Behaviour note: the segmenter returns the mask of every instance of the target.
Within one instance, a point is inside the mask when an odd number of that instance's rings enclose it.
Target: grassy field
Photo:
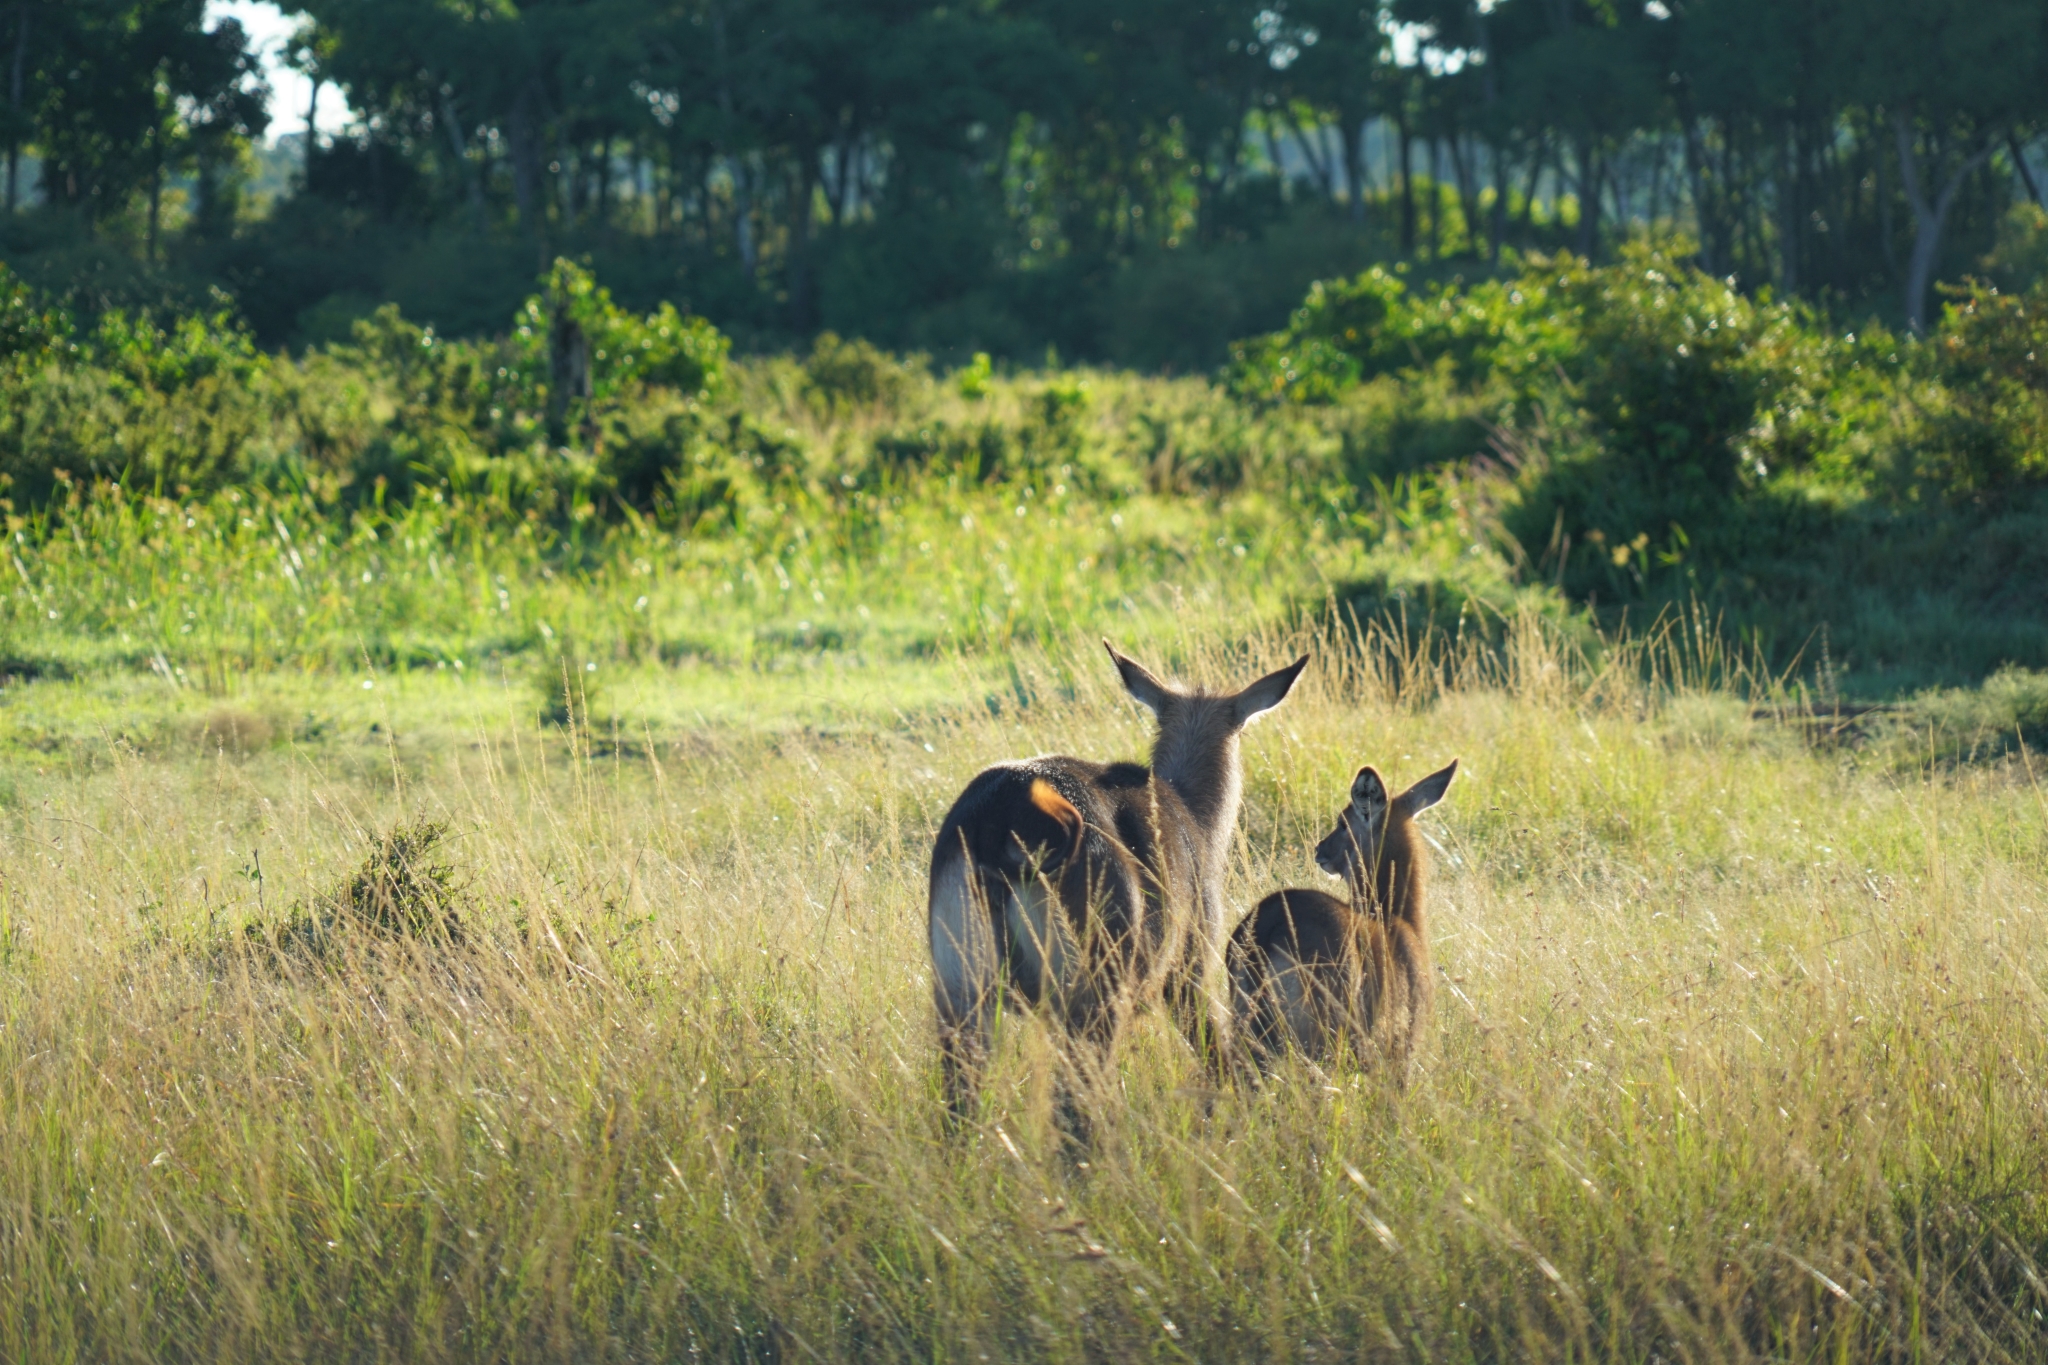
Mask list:
[[[822,336],[809,356],[730,360],[708,327],[592,303],[579,322],[622,357],[576,412],[551,401],[536,329],[449,343],[389,312],[315,354],[264,358],[229,319],[72,321],[13,291],[0,483],[0,1360],[1190,1359],[2037,1360],[2048,1337],[2048,803],[2034,754],[2048,734],[2039,388],[2028,308],[1995,303],[1945,319],[1940,348],[1851,335],[1634,256],[1620,266],[1425,295],[1381,274],[1323,291],[1218,381],[1071,370],[950,372]],[[1252,733],[1229,901],[1323,880],[1308,855],[1364,761],[1400,784],[1459,757],[1458,785],[1432,814],[1439,1010],[1413,1084],[1292,1066],[1264,1087],[1217,1094],[1163,1019],[1137,1028],[1085,1168],[1060,1154],[1049,1115],[1054,1040],[1029,1016],[1007,1019],[985,1108],[961,1135],[942,1123],[924,936],[926,858],[946,806],[983,764],[1039,751],[1142,758],[1149,733],[1096,644],[1103,634],[1169,674],[1220,685],[1313,652],[1295,695]]]
[[[1299,1069],[1208,1107],[1195,1061],[1154,1017],[1123,1056],[1123,1089],[1087,1170],[1067,1169],[1050,1128],[1046,1034],[1026,1017],[1007,1024],[984,1114],[963,1138],[943,1132],[921,930],[929,838],[964,779],[988,761],[1041,750],[1139,756],[1148,733],[1089,637],[1071,627],[984,651],[766,648],[751,657],[604,658],[590,697],[553,710],[531,660],[224,668],[213,681],[131,668],[17,682],[0,692],[8,761],[0,924],[0,1356],[10,1359],[1859,1359],[2038,1359],[2048,1310],[2048,947],[2048,798],[2024,749],[1962,762],[1905,722],[1829,742],[1740,695],[1762,685],[1691,633],[1581,656],[1529,621],[1497,653],[1419,650],[1307,624],[1231,629],[1252,611],[1222,588],[1088,609],[1135,652],[1186,678],[1222,683],[1312,647],[1304,685],[1247,739],[1247,801],[1230,898],[1322,880],[1306,856],[1361,761],[1403,782],[1457,755],[1461,779],[1436,813],[1439,1017],[1411,1088]],[[374,930],[363,885],[453,919],[421,936]],[[391,877],[388,835],[426,820],[447,832]]]

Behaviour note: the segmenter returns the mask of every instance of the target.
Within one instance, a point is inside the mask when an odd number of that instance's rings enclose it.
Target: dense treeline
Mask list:
[[[245,38],[231,21],[205,27],[202,0],[15,0],[4,27],[10,259],[39,279],[132,299],[151,287],[225,285],[266,342],[346,336],[348,321],[393,298],[450,332],[489,330],[553,254],[588,254],[635,307],[677,297],[748,342],[776,343],[827,327],[895,346],[1036,358],[1049,343],[1068,356],[1206,368],[1231,338],[1276,326],[1309,281],[1395,255],[1483,273],[1507,250],[1569,248],[1598,261],[1644,223],[1687,232],[1709,273],[1926,327],[1936,279],[1980,270],[2011,207],[2042,193],[2029,150],[2048,123],[2048,10],[2034,0],[1796,0],[1230,0],[986,0],[963,6],[892,0],[307,0],[291,60],[358,113],[350,132],[301,149],[290,196],[259,222],[238,197],[263,114]],[[24,216],[23,158],[33,158],[41,210]],[[82,220],[103,246],[79,245]]]

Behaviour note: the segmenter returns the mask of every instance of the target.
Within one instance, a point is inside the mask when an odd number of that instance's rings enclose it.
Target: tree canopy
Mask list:
[[[1130,342],[1124,360],[1220,359],[1221,329],[1257,330],[1311,279],[1395,255],[1483,271],[1509,249],[1567,247],[1596,261],[1646,227],[1689,235],[1702,267],[1741,286],[1876,309],[1916,330],[1929,319],[1934,280],[1976,270],[2011,205],[2041,197],[2028,149],[2048,127],[2048,6],[2023,0],[1120,0],[285,0],[303,22],[290,59],[357,113],[347,133],[298,148],[290,194],[259,223],[235,195],[265,121],[260,71],[237,24],[205,22],[203,0],[17,0],[5,10],[9,222],[29,210],[21,163],[33,162],[37,199],[156,263],[176,218],[172,256],[236,293],[266,337],[305,339],[320,319],[410,287],[478,296],[477,313],[502,318],[499,296],[559,252],[631,258],[621,288],[681,296],[742,336],[775,342],[830,328],[903,347],[1106,355],[1147,308],[1201,343]]]

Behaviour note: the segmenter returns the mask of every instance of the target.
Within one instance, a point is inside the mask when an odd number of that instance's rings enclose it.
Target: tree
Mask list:
[[[1366,215],[1365,124],[1388,99],[1388,83],[1403,78],[1392,70],[1392,53],[1378,7],[1355,0],[1286,0],[1271,9],[1275,21],[1268,24],[1269,68],[1283,55],[1277,67],[1283,94],[1299,100],[1338,130],[1344,183],[1352,222],[1363,225]],[[1275,40],[1287,45],[1278,52],[1270,51]],[[1333,172],[1325,178],[1333,188],[1338,177]]]
[[[44,12],[51,35],[38,49],[41,61],[35,131],[44,159],[43,189],[47,200],[79,208],[97,221],[120,211],[138,190],[148,195],[147,255],[154,260],[159,233],[161,197],[167,175],[188,168],[204,156],[217,160],[226,146],[259,134],[266,123],[260,70],[238,23],[228,19],[210,30],[203,27],[204,0],[73,0]]]
[[[2011,131],[2040,106],[2044,64],[2044,10],[2037,0],[1914,0],[1857,11],[1859,22],[1838,27],[1853,34],[1853,83],[1863,98],[1883,111],[1895,138],[1901,186],[1913,217],[1914,239],[1903,283],[1907,325],[1917,334],[1925,330],[1931,285],[1949,215],[1966,181],[1989,161]]]

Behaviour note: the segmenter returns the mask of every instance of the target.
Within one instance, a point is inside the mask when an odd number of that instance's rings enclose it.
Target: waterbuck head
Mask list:
[[[1418,814],[1441,801],[1458,769],[1455,758],[1448,766],[1419,780],[1398,796],[1390,796],[1382,776],[1370,765],[1361,768],[1353,780],[1349,802],[1339,815],[1336,826],[1316,847],[1314,856],[1318,866],[1331,875],[1344,877],[1355,887],[1362,888],[1373,881],[1389,848],[1391,831],[1406,852],[1407,825]]]
[[[1153,773],[1174,788],[1215,845],[1210,852],[1220,859],[1221,842],[1235,823],[1242,783],[1238,746],[1239,735],[1252,720],[1281,703],[1309,661],[1307,654],[1292,664],[1260,678],[1237,691],[1214,693],[1167,684],[1135,661],[1123,656],[1107,640],[1103,641],[1130,695],[1154,714],[1157,726],[1151,765]]]

